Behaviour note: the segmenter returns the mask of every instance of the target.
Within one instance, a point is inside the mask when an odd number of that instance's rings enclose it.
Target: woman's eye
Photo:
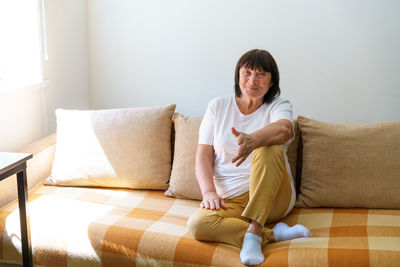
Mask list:
[[[260,77],[264,77],[265,75],[265,73],[257,73],[257,76]]]

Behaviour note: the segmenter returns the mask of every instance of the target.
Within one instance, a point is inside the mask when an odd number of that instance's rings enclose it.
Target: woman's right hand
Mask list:
[[[202,202],[200,203],[200,207],[205,209],[218,210],[222,207],[224,209],[228,209],[228,207],[225,203],[222,197],[220,196],[215,192],[209,192],[204,195],[203,198]]]

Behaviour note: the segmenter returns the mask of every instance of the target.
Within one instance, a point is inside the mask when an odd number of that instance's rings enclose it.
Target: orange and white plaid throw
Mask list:
[[[240,262],[238,249],[228,245],[196,241],[186,229],[186,220],[199,206],[199,201],[177,199],[165,197],[162,191],[66,187],[42,186],[29,193],[29,207],[33,253],[35,266],[119,266],[243,266]],[[294,209],[283,221],[290,225],[298,223],[305,225],[312,231],[313,237],[268,244],[262,248],[267,260],[260,266],[400,266],[400,210],[358,209]],[[0,209],[0,263],[21,263],[21,250],[18,206],[16,201]]]

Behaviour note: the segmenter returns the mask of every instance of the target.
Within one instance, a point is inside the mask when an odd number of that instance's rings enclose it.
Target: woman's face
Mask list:
[[[243,96],[248,97],[252,99],[260,99],[262,100],[264,96],[272,85],[271,76],[271,72],[266,72],[262,70],[251,69],[243,67],[240,69],[239,80],[239,85]]]

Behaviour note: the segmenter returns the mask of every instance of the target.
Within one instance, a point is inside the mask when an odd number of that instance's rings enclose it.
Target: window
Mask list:
[[[0,0],[0,90],[26,87],[32,85],[40,83],[44,80],[43,71],[43,65],[47,59],[45,53],[45,46],[42,40],[45,40],[45,32],[41,30],[44,21],[41,15],[43,0]]]

